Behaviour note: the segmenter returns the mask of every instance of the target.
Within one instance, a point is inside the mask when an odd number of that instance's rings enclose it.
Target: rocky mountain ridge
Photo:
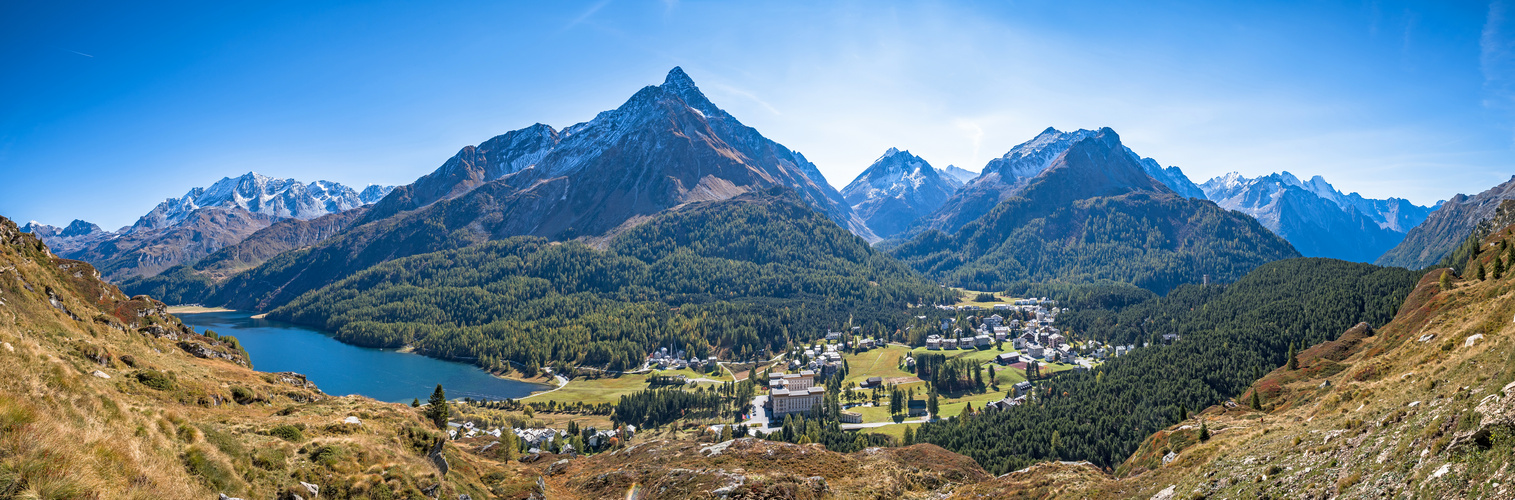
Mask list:
[[[1240,211],[1256,218],[1266,227],[1288,240],[1305,256],[1335,258],[1359,262],[1372,262],[1402,239],[1404,234],[1392,228],[1419,223],[1418,214],[1428,213],[1430,208],[1416,206],[1402,199],[1367,200],[1354,193],[1351,198],[1334,189],[1318,175],[1304,183],[1287,171],[1250,179],[1234,173],[1214,178],[1200,186],[1208,198],[1224,208]],[[1372,215],[1361,212],[1359,205],[1374,211]]]
[[[1473,196],[1459,194],[1444,202],[1421,223],[1409,230],[1402,241],[1381,256],[1375,263],[1417,269],[1434,265],[1458,246],[1481,221],[1491,218],[1503,200],[1515,199],[1515,175],[1509,180]]]
[[[390,193],[392,186],[370,185],[360,192],[339,183],[324,181],[302,183],[293,179],[278,179],[250,172],[234,178],[226,177],[205,188],[192,188],[182,197],[165,200],[131,226],[112,232],[102,230],[97,226],[78,219],[63,229],[34,222],[21,229],[42,238],[59,256],[91,262],[110,280],[152,276],[176,265],[190,263],[234,243],[283,219],[310,220],[375,203]]]
[[[841,191],[844,198],[875,234],[886,238],[902,232],[917,219],[935,210],[963,184],[955,176],[934,168],[925,160],[906,151],[890,148]]]

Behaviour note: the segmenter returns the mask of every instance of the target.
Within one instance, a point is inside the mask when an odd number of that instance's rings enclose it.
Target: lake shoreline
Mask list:
[[[219,307],[207,307],[196,305],[175,305],[167,307],[166,311],[170,314],[178,315],[179,314],[219,313],[230,312],[240,312],[235,310]]]
[[[224,335],[237,336],[259,370],[271,372],[290,371],[305,374],[319,387],[334,395],[356,394],[378,400],[407,402],[416,398],[424,398],[438,384],[443,385],[451,397],[472,397],[476,399],[518,399],[557,388],[553,381],[504,376],[484,369],[472,363],[429,356],[414,349],[372,348],[343,342],[328,333],[312,327],[263,319],[248,312],[214,308],[176,306],[181,320],[201,331],[212,329]],[[416,356],[395,356],[395,354],[416,354]]]

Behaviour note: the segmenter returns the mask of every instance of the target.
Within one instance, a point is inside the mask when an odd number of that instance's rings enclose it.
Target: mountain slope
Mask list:
[[[1212,179],[1201,186],[1208,197],[1222,207],[1251,215],[1266,227],[1287,240],[1305,256],[1334,258],[1360,262],[1371,262],[1402,239],[1403,235],[1383,226],[1398,223],[1386,219],[1382,224],[1361,212],[1344,197],[1334,196],[1341,204],[1320,194],[1340,195],[1317,175],[1308,186],[1287,172],[1249,179],[1234,173]],[[1382,212],[1374,212],[1382,218],[1386,215]],[[1370,200],[1388,202],[1393,200]]]
[[[978,176],[969,181],[934,212],[920,219],[912,228],[913,233],[933,228],[945,232],[955,232],[970,222],[983,216],[1001,202],[1015,195],[1078,141],[1097,135],[1100,131],[1082,130],[1063,132],[1049,127],[1034,138],[1013,148],[1002,157],[990,161]],[[1184,197],[1204,199],[1203,192],[1176,167],[1164,168],[1153,159],[1141,157],[1122,145],[1123,152],[1152,178]]]
[[[417,183],[396,190],[348,230],[307,251],[288,254],[230,280],[206,301],[243,309],[270,310],[300,295],[387,260],[517,236],[532,236],[558,240],[586,237],[606,240],[665,210],[692,202],[720,200],[775,187],[793,190],[804,202],[865,239],[877,238],[808,160],[742,124],[707,100],[683,71],[675,67],[661,85],[642,88],[622,106],[555,133],[542,124],[508,134],[463,151]]]
[[[128,278],[118,283],[121,290],[130,295],[149,295],[174,304],[189,304],[204,300],[216,286],[230,276],[259,265],[284,252],[307,247],[317,244],[345,229],[364,216],[370,208],[365,206],[308,220],[292,218],[281,220],[250,235],[233,245],[227,246],[190,264],[180,264],[153,276]]]
[[[1077,141],[1009,198],[953,234],[929,230],[893,250],[894,255],[924,273],[950,284],[983,290],[1003,289],[1014,281],[1059,279],[1124,281],[1162,293],[1178,284],[1200,282],[1205,274],[1221,281],[1233,281],[1264,262],[1299,256],[1289,244],[1248,217],[1221,209],[1210,202],[1183,197],[1147,174],[1137,158],[1124,147],[1113,130],[1105,129]]]
[[[845,200],[865,223],[880,237],[890,237],[905,230],[920,217],[934,211],[963,184],[956,178],[934,168],[925,160],[906,151],[891,148],[840,191]]]
[[[907,304],[948,302],[954,295],[877,251],[781,187],[768,192],[745,194],[734,199],[692,203],[662,214],[614,238],[603,252],[577,242],[555,244],[538,237],[514,237],[457,249],[415,255],[386,262],[300,296],[269,313],[270,318],[323,327],[345,342],[384,347],[411,346],[427,356],[469,358],[489,370],[508,370],[507,362],[535,368],[553,362],[581,363],[616,370],[632,369],[659,346],[682,345],[702,356],[719,352],[738,359],[781,350],[790,342],[820,336],[828,328],[841,328],[854,314],[885,322],[902,323]]]
[[[1490,218],[1503,200],[1515,199],[1515,175],[1510,180],[1473,196],[1460,194],[1445,202],[1427,217],[1424,221],[1409,231],[1400,243],[1382,255],[1376,262],[1381,265],[1390,265],[1417,269],[1434,265],[1455,248],[1482,220]]]
[[[91,262],[110,280],[117,281],[140,276],[152,276],[175,265],[191,263],[226,246],[234,244],[253,233],[283,219],[309,220],[376,202],[393,188],[382,186],[369,186],[360,193],[338,183],[323,181],[304,183],[291,179],[277,179],[250,172],[236,178],[224,178],[207,188],[194,187],[182,197],[165,200],[131,226],[112,233],[100,231],[91,224],[75,221],[67,230],[57,231],[41,225],[29,224],[24,230],[35,231],[62,256]]]
[[[299,482],[318,485],[321,498],[422,498],[422,490],[434,486],[444,498],[492,498],[498,488],[527,488],[540,469],[484,456],[440,440],[441,433],[422,419],[418,409],[356,397],[329,397],[298,374],[254,372],[235,338],[190,330],[150,297],[127,297],[100,279],[88,263],[54,257],[41,242],[0,217],[0,498],[215,498],[220,494],[249,498],[290,498],[289,494],[311,495]],[[452,469],[443,477],[426,454],[437,443]],[[348,417],[359,418],[360,424],[344,423]]]

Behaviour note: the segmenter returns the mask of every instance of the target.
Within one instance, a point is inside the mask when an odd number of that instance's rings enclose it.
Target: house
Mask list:
[[[839,420],[843,423],[862,423],[862,415],[861,413],[846,411],[841,411]]]
[[[1163,343],[1167,344],[1171,344],[1179,340],[1180,336],[1177,334],[1170,333],[1168,334],[1163,334],[1162,339]]]
[[[1023,336],[1014,338],[1012,342],[1013,347],[1018,350],[1026,348],[1027,343],[1026,338]]]
[[[1021,381],[1023,382],[1016,383],[1013,387],[1014,392],[1017,396],[1021,396],[1029,393],[1032,388],[1032,384],[1028,381]]]
[[[946,338],[942,340],[942,349],[956,349],[958,346],[958,339],[954,338]]]
[[[830,341],[835,341],[840,340],[842,336],[842,332],[828,332],[825,337],[825,340]]]
[[[1034,358],[1043,358],[1045,355],[1045,350],[1043,346],[1036,344],[1029,344],[1025,349],[1027,354]]]
[[[908,416],[923,416],[927,414],[926,401],[924,400],[911,399],[907,402]]]
[[[1019,355],[1012,353],[1004,353],[997,356],[995,361],[1003,365],[1007,365],[1015,363],[1019,361]]]
[[[878,387],[882,385],[882,377],[870,377],[866,379],[862,385],[862,387]]]
[[[994,314],[984,319],[984,324],[985,324],[992,328],[1000,326],[1003,324],[1004,318],[998,314]]]
[[[974,337],[974,345],[977,347],[984,347],[989,346],[993,344],[993,338],[989,335],[985,334],[981,334]]]
[[[937,350],[942,348],[942,339],[939,337],[934,335],[926,338],[926,348],[929,350]]]
[[[1012,309],[1012,306],[1008,304],[995,304],[992,308],[996,311],[1008,311]]]
[[[1065,337],[1059,333],[1053,333],[1048,336],[1046,344],[1050,347],[1060,347],[1065,345],[1066,341]]]

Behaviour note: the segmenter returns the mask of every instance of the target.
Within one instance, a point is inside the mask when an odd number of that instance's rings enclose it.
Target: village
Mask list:
[[[751,380],[759,389],[736,421],[707,421],[708,429],[716,433],[729,426],[747,435],[775,432],[787,418],[809,416],[833,391],[840,403],[841,428],[901,436],[906,428],[971,412],[997,411],[1023,404],[1035,397],[1036,380],[1071,370],[1095,370],[1107,359],[1123,356],[1145,345],[1109,345],[1090,339],[1078,339],[1054,326],[1059,314],[1068,311],[1047,298],[1020,298],[985,304],[973,303],[934,306],[935,314],[915,316],[917,322],[888,339],[863,335],[860,327],[827,332],[814,341],[760,361],[723,361],[714,356],[699,356],[676,347],[661,347],[647,357],[639,370],[606,377],[563,379],[559,388],[522,399],[523,404],[570,401],[586,404],[613,404],[619,396],[670,383],[688,390],[699,390]],[[582,418],[577,450],[565,440],[573,438],[560,420],[555,427],[513,428],[524,452],[592,451],[605,447],[612,437],[622,442],[636,432],[634,426],[612,426],[606,417]],[[917,363],[924,355],[966,360],[989,375],[980,388],[940,393],[934,410],[927,405],[928,382],[917,375]],[[485,429],[465,420],[454,423],[453,432],[460,437],[503,432],[498,426]]]

